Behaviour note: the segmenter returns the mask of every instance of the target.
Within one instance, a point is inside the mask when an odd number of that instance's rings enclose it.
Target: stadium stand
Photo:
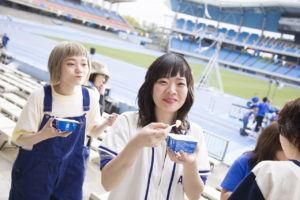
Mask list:
[[[63,16],[69,20],[79,21],[84,24],[85,23],[89,23],[90,27],[95,25],[102,26],[111,27],[117,30],[126,31],[134,31],[133,27],[124,19],[114,11],[109,11],[105,9],[89,4],[81,3],[83,4],[75,3],[74,1],[54,0],[6,0],[8,1],[25,6],[31,8],[41,10],[47,12],[53,16],[57,16],[58,17]],[[111,2],[114,3],[114,1]]]
[[[202,19],[205,7],[204,2],[197,2],[170,0],[172,11],[190,15],[195,17],[195,20],[187,20],[181,17],[180,19],[174,19],[174,27],[177,27],[170,34],[182,39],[169,39],[170,44],[168,51],[195,57],[205,60],[209,60],[215,52],[214,47],[201,51],[197,51],[199,44],[199,35],[203,47],[209,46],[219,37],[220,33],[226,34],[219,55],[219,63],[239,69],[247,69],[246,72],[298,84],[300,83],[300,72],[296,69],[289,70],[281,63],[287,62],[291,62],[293,66],[299,65],[300,59],[300,32],[290,30],[289,34],[295,35],[295,40],[280,38],[273,36],[263,34],[266,31],[279,35],[285,34],[288,32],[281,31],[279,22],[281,18],[280,17],[283,12],[291,15],[295,12],[292,4],[284,4],[274,3],[266,4],[262,3],[258,8],[254,3],[246,4],[241,1],[237,2],[225,2],[226,6],[219,7],[222,0],[218,0],[213,2],[207,2],[207,7],[208,11],[211,16],[209,20],[215,22],[216,26],[207,21]],[[219,23],[226,23],[237,26],[237,29],[231,28],[219,27]],[[243,30],[243,27],[255,29],[262,32],[259,34],[254,32]],[[195,39],[189,39],[190,41],[185,40],[185,34],[193,35]],[[272,60],[275,55],[279,57],[280,62]],[[265,53],[272,55],[267,58]]]

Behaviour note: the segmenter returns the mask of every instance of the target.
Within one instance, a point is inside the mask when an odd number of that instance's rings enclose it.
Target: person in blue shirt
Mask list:
[[[247,176],[242,181],[234,191],[229,198],[229,200],[261,200],[265,199],[276,200],[286,199],[291,200],[299,200],[300,194],[300,190],[299,186],[300,180],[300,98],[287,102],[279,113],[277,122],[280,135],[279,136],[280,143],[286,156],[290,160],[284,161],[263,161],[257,164]]]
[[[233,164],[226,175],[221,185],[222,189],[221,194],[221,200],[226,200],[231,194],[242,180],[247,176],[255,165],[264,160],[285,160],[287,159],[284,153],[280,144],[279,137],[279,131],[277,122],[274,122],[264,129],[258,138],[255,149],[253,151],[249,151],[243,154],[235,160]]]
[[[263,120],[266,114],[269,110],[269,106],[268,99],[269,98],[265,97],[263,98],[263,102],[260,103],[257,108],[258,108],[257,114],[256,117],[256,123],[255,132],[258,132],[260,129],[262,125]]]
[[[7,44],[9,40],[9,38],[5,32],[4,35],[2,37],[2,44],[3,48],[7,49]]]
[[[258,93],[255,93],[250,102],[249,100],[247,103],[247,106],[251,109],[257,107],[259,100],[260,100],[258,96]]]
[[[243,120],[243,128],[240,129],[240,135],[245,136],[247,136],[248,135],[245,130],[246,130],[249,120],[252,115],[255,115],[256,111],[256,108],[255,107],[253,108],[248,112],[244,115]]]
[[[258,93],[255,93],[253,98],[251,100],[252,106],[255,106],[256,107],[260,99],[259,100]]]

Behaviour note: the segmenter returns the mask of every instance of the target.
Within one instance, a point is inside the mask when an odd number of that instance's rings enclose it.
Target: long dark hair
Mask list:
[[[139,115],[138,126],[142,127],[152,122],[156,122],[155,110],[155,106],[153,98],[153,89],[154,85],[158,79],[165,77],[175,77],[179,72],[180,76],[181,76],[186,78],[188,91],[187,97],[183,105],[177,112],[176,119],[174,119],[174,123],[177,120],[181,120],[183,125],[182,128],[186,129],[188,122],[186,121],[186,117],[188,113],[191,108],[194,101],[194,82],[190,66],[185,59],[180,55],[167,53],[159,57],[152,63],[147,72],[145,78],[144,82],[139,90],[138,95]]]
[[[248,165],[251,169],[252,168],[257,164],[262,161],[267,160],[276,160],[276,152],[281,151],[282,151],[282,149],[279,138],[279,134],[278,123],[275,121],[265,128],[263,130],[259,136],[257,140],[256,146],[254,150],[249,152],[253,153],[248,161]]]

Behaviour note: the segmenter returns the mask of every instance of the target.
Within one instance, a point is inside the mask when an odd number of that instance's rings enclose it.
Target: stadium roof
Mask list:
[[[103,0],[111,3],[117,3],[130,2],[134,2],[137,0]]]
[[[300,18],[300,0],[232,0],[169,0],[171,9],[175,12],[191,15],[197,17],[201,17],[209,15],[209,19],[219,22],[229,23],[230,24],[275,32],[278,32],[278,22],[281,16],[297,17]]]

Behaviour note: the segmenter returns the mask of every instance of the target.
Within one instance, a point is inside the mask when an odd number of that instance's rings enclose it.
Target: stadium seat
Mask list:
[[[264,70],[272,72],[276,71],[279,67],[279,66],[275,64],[271,64],[267,66]]]
[[[176,22],[176,28],[179,29],[184,29],[185,20],[182,18],[181,19],[177,19]]]
[[[184,51],[189,52],[190,45],[190,41],[189,40],[185,40],[185,38],[182,42],[182,45],[181,50]]]
[[[238,57],[240,54],[240,52],[232,51],[228,57],[227,56],[226,61],[230,62],[234,62]]]
[[[253,64],[257,62],[259,58],[258,56],[254,56],[252,57],[244,63],[245,65],[249,66],[253,66]]]
[[[256,34],[251,34],[248,39],[246,43],[246,44],[253,45],[255,41],[258,41],[256,40],[260,37]]]
[[[225,60],[225,59],[229,54],[230,50],[228,49],[221,49],[220,53],[219,54],[219,58],[217,59],[221,60]]]
[[[250,54],[246,53],[242,53],[235,62],[238,64],[244,65],[243,64],[252,56]]]
[[[203,31],[205,29],[206,25],[203,23],[198,23],[196,27],[196,32],[200,30]]]
[[[277,70],[276,69],[276,73],[283,74],[289,73],[288,72],[292,69],[284,66],[283,66],[281,67]]]
[[[255,68],[259,69],[263,69],[268,65],[270,64],[262,61],[259,61],[257,62],[252,66]]]
[[[179,38],[172,38],[171,41],[171,48],[173,49],[180,50],[181,48],[181,42]]]
[[[245,39],[249,34],[248,32],[243,32],[239,33],[237,37],[236,42],[243,43]]]
[[[231,40],[235,37],[236,33],[233,29],[230,29],[227,34],[226,38],[227,40]]]
[[[195,42],[192,42],[190,49],[190,52],[193,53],[197,53],[197,51],[199,47],[199,43]]]
[[[288,48],[287,47],[286,52],[295,53],[296,53],[297,50],[293,48]]]
[[[186,24],[186,30],[192,32],[194,31],[195,23],[193,21],[189,20],[188,20]]]
[[[296,69],[291,70],[289,73],[286,74],[293,77],[298,77],[296,78],[300,77],[300,70]]]
[[[280,50],[280,51],[284,49],[284,47],[282,46],[275,46],[274,49],[279,50]]]

